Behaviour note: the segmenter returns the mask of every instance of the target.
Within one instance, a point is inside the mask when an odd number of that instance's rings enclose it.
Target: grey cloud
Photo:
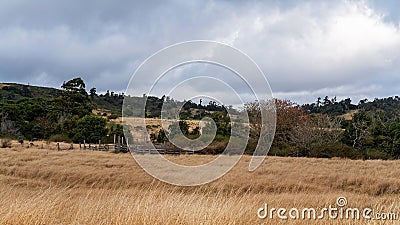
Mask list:
[[[207,39],[225,42],[239,48],[253,58],[266,74],[273,90],[279,96],[283,96],[303,102],[311,100],[325,91],[333,95],[350,96],[376,95],[381,96],[392,95],[398,92],[400,65],[399,13],[395,10],[398,5],[397,1],[368,1],[364,3],[348,1],[247,1],[104,1],[31,1],[17,0],[0,2],[0,82],[18,82],[59,87],[62,82],[76,76],[82,76],[90,87],[95,86],[99,91],[112,90],[124,90],[133,72],[142,61],[158,50],[171,44],[194,39]],[[241,92],[247,91],[227,76],[227,80]],[[351,90],[356,88],[361,91],[356,93]]]

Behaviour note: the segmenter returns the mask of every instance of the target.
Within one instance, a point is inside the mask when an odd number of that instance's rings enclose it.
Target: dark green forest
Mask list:
[[[75,142],[81,142],[84,140],[90,143],[95,143],[103,139],[108,136],[119,135],[123,136],[123,126],[110,122],[109,123],[106,118],[91,114],[99,102],[101,106],[103,100],[111,104],[105,105],[111,113],[117,110],[111,107],[114,103],[116,109],[119,105],[115,103],[120,96],[113,96],[114,101],[107,101],[109,97],[105,96],[96,103],[93,97],[85,91],[86,86],[84,82],[81,78],[76,78],[62,84],[60,89],[38,87],[16,84],[2,84],[2,89],[0,89],[0,109],[1,127],[0,136],[21,140],[41,140]]]
[[[213,147],[205,150],[206,153],[221,153],[229,140],[231,126],[228,110],[234,114],[248,113],[250,121],[250,138],[247,144],[246,153],[250,154],[254,151],[260,131],[260,110],[262,105],[257,102],[250,102],[242,109],[236,110],[229,106],[225,107],[214,102],[199,104],[189,101],[179,102],[167,96],[158,97],[152,96],[127,96],[123,93],[107,92],[99,95],[94,87],[86,91],[86,85],[81,78],[75,78],[62,84],[60,89],[33,86],[29,85],[6,83],[0,84],[0,116],[1,122],[0,137],[31,141],[36,140],[62,141],[79,143],[84,140],[88,143],[97,143],[99,139],[104,143],[110,143],[113,135],[123,136],[123,126],[115,123],[111,120],[120,117],[124,100],[126,108],[124,110],[125,116],[141,116],[140,106],[145,105],[145,116],[149,118],[160,118],[163,104],[176,105],[182,104],[179,124],[172,125],[170,131],[161,131],[150,135],[153,142],[163,143],[167,141],[165,133],[180,129],[187,136],[193,139],[200,136],[199,127],[190,131],[185,119],[197,120],[206,117],[211,117],[217,124],[217,133]],[[275,99],[277,118],[276,133],[269,155],[308,157],[343,157],[355,159],[398,159],[400,155],[400,100],[398,96],[370,100],[364,99],[354,104],[350,98],[340,100],[326,96],[308,104],[299,105],[289,100],[283,100]]]

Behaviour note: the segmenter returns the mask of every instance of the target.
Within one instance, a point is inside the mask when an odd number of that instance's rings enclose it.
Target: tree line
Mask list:
[[[390,97],[382,99],[375,99],[370,102],[363,100],[357,105],[351,105],[349,100],[344,100],[337,102],[331,101],[330,103],[320,105],[317,112],[310,111],[308,107],[300,106],[288,101],[276,100],[277,114],[277,130],[273,145],[271,150],[271,154],[290,156],[323,157],[340,157],[370,159],[398,159],[400,155],[400,99],[396,97]],[[331,106],[348,107],[347,114],[340,113]]]
[[[0,136],[22,140],[37,140],[44,139],[52,141],[82,142],[84,140],[89,143],[96,143],[100,140],[107,141],[106,138],[115,135],[123,135],[123,128],[121,125],[109,122],[104,117],[93,115],[92,112],[95,106],[85,89],[86,85],[81,78],[75,78],[67,82],[65,82],[61,85],[62,90],[50,98],[23,98],[19,100],[0,101],[0,115],[1,123]]]
[[[33,93],[31,88],[15,89],[12,85],[3,87],[0,93],[3,99],[0,103],[0,136],[23,140],[36,140],[43,139],[53,141],[81,142],[96,143],[100,140],[104,142],[111,142],[114,135],[123,136],[123,126],[112,122],[103,115],[95,115],[91,112],[100,105],[114,107],[112,118],[120,116],[123,100],[127,104],[126,116],[134,116],[141,115],[142,111],[139,107],[146,101],[145,117],[160,118],[162,105],[167,102],[172,107],[182,105],[180,112],[180,121],[170,126],[167,131],[163,130],[151,134],[150,139],[156,143],[163,143],[168,142],[166,131],[172,137],[178,128],[188,137],[194,139],[199,137],[201,132],[208,127],[189,129],[186,119],[194,120],[210,117],[214,120],[217,127],[217,133],[211,145],[205,149],[205,153],[221,153],[227,144],[231,135],[231,125],[228,111],[239,117],[243,113],[248,113],[250,124],[250,138],[246,146],[246,154],[252,154],[257,144],[261,127],[261,108],[265,106],[259,102],[248,102],[243,109],[236,110],[229,106],[223,106],[211,101],[206,104],[198,104],[191,101],[180,102],[165,96],[160,98],[153,96],[132,97],[108,91],[104,94],[97,94],[95,88],[91,88],[88,94],[84,81],[80,78],[75,78],[62,84],[60,91],[52,90],[52,95],[38,89]],[[314,103],[299,105],[289,100],[274,99],[276,115],[276,130],[274,140],[269,155],[308,157],[331,157],[396,159],[400,157],[400,100],[398,96],[372,100],[364,99],[357,104],[353,104],[350,98],[339,100],[327,97],[317,99]]]

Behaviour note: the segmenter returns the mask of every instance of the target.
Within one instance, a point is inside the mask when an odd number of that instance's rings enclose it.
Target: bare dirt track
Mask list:
[[[117,154],[106,152],[76,150],[72,151],[63,151],[15,146],[0,150],[0,224],[285,224],[289,222],[293,224],[360,224],[371,223],[398,224],[399,221],[335,220],[327,218],[320,220],[301,220],[259,219],[256,211],[266,203],[272,207],[299,208],[308,207],[322,208],[334,204],[339,196],[347,197],[348,206],[361,208],[368,207],[372,208],[377,212],[400,212],[400,161],[356,161],[341,159],[317,159],[268,157],[261,167],[251,173],[247,171],[250,156],[244,156],[237,166],[225,176],[218,180],[206,185],[195,187],[181,187],[165,184],[148,175],[135,163],[130,154]],[[169,156],[173,161],[190,165],[211,160],[213,156],[187,155]]]

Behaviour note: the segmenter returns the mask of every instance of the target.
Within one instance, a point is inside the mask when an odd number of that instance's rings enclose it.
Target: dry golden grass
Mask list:
[[[261,167],[251,173],[246,170],[251,157],[245,156],[233,170],[219,180],[206,185],[195,187],[182,187],[165,184],[148,175],[135,163],[130,154],[115,154],[108,152],[84,151],[56,151],[47,149],[29,148],[22,148],[17,145],[10,149],[0,149],[0,224],[284,224],[288,222],[299,224],[352,224],[368,222],[363,220],[311,220],[287,221],[275,219],[258,219],[256,211],[266,203],[272,207],[298,208],[307,207],[323,208],[334,204],[338,196],[346,196],[351,207],[369,207],[382,212],[400,212],[400,161],[355,161],[339,159],[316,159],[268,157]],[[168,156],[175,161],[190,165],[208,161],[213,156],[187,155]],[[387,221],[386,224],[395,224],[395,221]]]
[[[168,119],[163,120],[156,118],[145,118],[145,120],[142,119],[144,118],[134,117],[128,117],[124,118],[124,121],[122,121],[122,117],[120,117],[114,120],[111,120],[116,123],[121,124],[123,123],[129,125],[131,128],[131,133],[133,137],[133,140],[138,142],[142,142],[143,138],[143,133],[142,128],[146,128],[148,133],[151,134],[157,134],[162,128],[163,130],[163,123],[165,128],[168,128],[172,123],[176,122],[176,120]],[[189,127],[189,131],[193,131],[194,128],[199,127],[203,127],[207,124],[204,124],[206,123],[199,120],[185,120],[187,123]],[[149,140],[150,136],[149,137],[148,135],[147,140]]]
[[[0,89],[4,88],[2,87],[11,86],[8,84],[0,83]]]
[[[360,110],[350,110],[350,111],[343,115],[338,116],[346,120],[352,120],[353,117],[355,113],[356,113]]]

